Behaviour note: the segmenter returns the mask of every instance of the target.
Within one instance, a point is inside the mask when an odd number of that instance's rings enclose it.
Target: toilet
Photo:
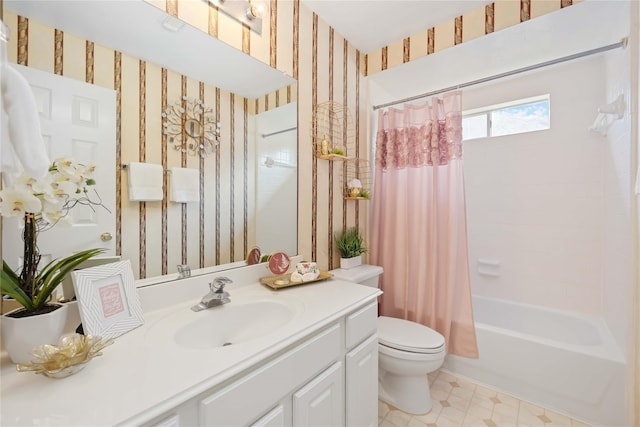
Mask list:
[[[378,396],[380,400],[411,414],[424,414],[430,411],[432,406],[427,374],[440,368],[443,364],[446,352],[444,336],[432,329],[418,323],[402,319],[380,316],[378,320],[378,351],[379,359]],[[331,271],[335,278],[362,284],[368,286],[378,287],[379,277],[383,271],[382,267],[370,265],[362,265],[349,269],[336,269]]]

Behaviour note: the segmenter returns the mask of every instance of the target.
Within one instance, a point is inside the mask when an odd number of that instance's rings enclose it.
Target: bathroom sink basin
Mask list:
[[[194,348],[207,348],[227,346],[244,342],[263,336],[274,331],[291,320],[294,315],[294,310],[282,303],[271,300],[263,300],[235,304],[231,303],[198,312],[196,318],[176,331],[174,338],[177,344]]]
[[[157,322],[150,331],[151,336],[167,338],[179,346],[195,349],[208,349],[219,348],[244,343],[265,336],[274,332],[291,321],[299,311],[299,306],[288,301],[283,302],[273,299],[257,299],[245,301],[232,302],[197,312],[182,308]]]

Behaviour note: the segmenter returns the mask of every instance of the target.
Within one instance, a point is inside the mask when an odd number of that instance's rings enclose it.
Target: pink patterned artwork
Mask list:
[[[281,275],[287,272],[289,268],[290,264],[290,260],[288,256],[283,252],[275,252],[269,260],[269,268],[271,272],[275,275]]]
[[[259,248],[255,247],[248,252],[246,261],[248,265],[253,265],[259,263],[261,258],[261,252]]]
[[[118,283],[114,283],[109,285],[104,286],[99,289],[99,295],[103,313],[105,318],[115,315],[124,311],[124,304],[120,287]]]

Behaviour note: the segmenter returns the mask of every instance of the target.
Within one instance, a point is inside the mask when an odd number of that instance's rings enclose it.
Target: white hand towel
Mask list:
[[[47,173],[50,163],[46,147],[42,137],[37,105],[31,88],[28,82],[17,70],[8,65],[3,67],[0,82],[3,112],[6,116],[6,127],[3,127],[0,137],[0,146],[2,162],[2,170],[8,179],[17,177],[23,170],[27,175],[37,178],[41,178]]]
[[[171,174],[170,178],[171,182],[170,201],[181,203],[196,202],[200,201],[200,178],[199,169],[179,168],[175,167],[171,169]]]
[[[129,200],[134,201],[155,201],[162,200],[164,196],[163,191],[163,167],[158,164],[131,162],[128,167]]]

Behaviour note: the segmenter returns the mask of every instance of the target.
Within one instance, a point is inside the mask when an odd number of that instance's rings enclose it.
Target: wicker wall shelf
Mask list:
[[[344,160],[355,153],[355,145],[354,128],[352,118],[348,108],[338,103],[332,102],[326,102],[314,106],[313,113],[311,131],[311,141],[314,147],[314,154],[319,158],[330,160]]]
[[[343,190],[344,198],[348,200],[370,200],[371,196],[371,169],[368,161],[364,159],[354,158],[346,162],[345,165],[343,180]]]
[[[324,155],[318,155],[317,158],[325,160],[342,161],[348,161],[352,159],[352,158],[346,156],[335,154],[328,154]]]

